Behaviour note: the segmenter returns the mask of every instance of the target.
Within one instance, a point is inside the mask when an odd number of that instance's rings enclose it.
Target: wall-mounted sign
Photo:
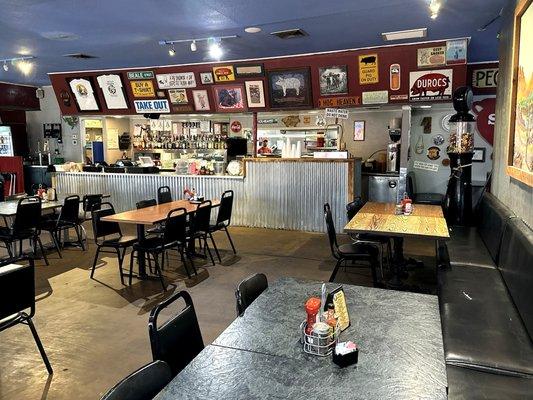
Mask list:
[[[494,133],[495,121],[496,117],[495,113],[496,99],[495,97],[489,97],[479,101],[473,103],[472,111],[476,114],[476,126],[478,131],[482,137],[486,140],[488,144],[493,145]]]
[[[264,119],[259,119],[257,120],[258,124],[277,124],[279,122],[278,119],[274,118],[262,118]]]
[[[408,95],[406,94],[394,94],[396,95],[391,94],[390,96],[390,100],[393,101],[403,101],[408,100]]]
[[[362,104],[366,105],[369,104],[383,104],[388,103],[388,90],[382,90],[380,91],[374,91],[362,92]]]
[[[193,111],[193,106],[191,105],[177,105],[179,106],[174,106],[172,107],[172,111],[176,113],[185,112],[189,112]]]
[[[414,163],[413,167],[416,169],[425,170],[430,171],[437,172],[439,168],[438,164],[424,162],[422,161],[414,161]]]
[[[378,54],[368,54],[366,55],[361,55],[358,57],[359,61],[359,84],[371,84],[379,82],[378,63]]]
[[[322,108],[329,107],[343,107],[359,105],[360,103],[360,96],[348,96],[346,97],[324,98],[318,98],[318,106]]]
[[[122,82],[120,76],[116,74],[110,74],[106,75],[102,75],[97,77],[97,81],[104,95],[105,101],[108,109],[124,109],[128,108],[124,94],[122,88]]]
[[[231,122],[230,128],[233,133],[237,133],[241,131],[242,129],[242,125],[240,121],[239,121],[236,120]]]
[[[157,79],[159,89],[187,88],[196,88],[196,83],[195,76],[193,72],[186,72],[182,73],[176,73],[160,74],[156,74],[156,81]]]
[[[106,133],[106,139],[107,149],[118,149],[119,147],[119,138],[118,129],[114,128],[107,128]]]
[[[154,87],[152,81],[147,80],[145,81],[130,81],[131,88],[132,90],[133,96],[137,98],[141,98],[154,97],[155,93]]]
[[[133,71],[127,73],[127,76],[129,80],[148,79],[153,79],[154,75],[153,71]]]
[[[333,118],[348,119],[349,110],[345,109],[327,108],[325,110],[325,116],[328,117]]]
[[[473,88],[496,88],[498,83],[498,78],[499,68],[489,68],[487,69],[474,69],[472,72],[472,84]]]
[[[434,67],[446,65],[446,46],[439,46],[437,47],[421,48],[417,50],[417,66],[420,68],[430,67]]]
[[[445,70],[419,71],[410,72],[410,101],[416,101],[441,100],[449,100],[452,96],[452,83],[453,69],[443,69]]]
[[[215,82],[225,82],[234,81],[235,79],[234,69],[233,66],[216,66],[218,67],[213,67],[213,71],[214,77]]]
[[[170,112],[168,100],[134,100],[134,104],[136,112],[141,114],[148,113],[168,113]]]
[[[448,40],[446,43],[446,64],[451,65],[466,64],[467,60],[467,50],[468,40],[466,39]]]
[[[188,104],[188,100],[187,93],[185,89],[169,89],[168,92],[171,104]]]
[[[394,91],[399,90],[401,85],[401,71],[400,64],[395,63],[390,65],[390,89]]]
[[[236,65],[235,68],[235,73],[237,77],[250,77],[263,76],[264,74],[263,64],[244,64],[242,65]]]
[[[151,118],[150,123],[150,130],[153,131],[161,131],[170,132],[172,129],[172,121],[168,119],[160,119],[156,120]]]

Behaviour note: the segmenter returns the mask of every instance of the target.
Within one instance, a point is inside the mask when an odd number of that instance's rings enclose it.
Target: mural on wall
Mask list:
[[[521,8],[517,10],[515,38],[515,47],[518,46],[518,53],[515,60],[516,86],[513,90],[514,96],[513,100],[514,112],[512,119],[510,146],[512,150],[510,163],[516,170],[510,169],[510,175],[533,187],[533,53],[529,50],[533,39],[533,5],[532,1],[526,1]]]

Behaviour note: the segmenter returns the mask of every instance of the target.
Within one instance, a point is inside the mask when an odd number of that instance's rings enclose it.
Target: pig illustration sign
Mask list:
[[[442,69],[444,70],[421,71],[410,72],[410,101],[422,101],[445,100],[451,99],[452,95],[452,85],[453,69]]]

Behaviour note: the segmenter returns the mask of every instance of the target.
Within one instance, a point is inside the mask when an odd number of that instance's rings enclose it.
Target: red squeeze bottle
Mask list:
[[[305,308],[307,315],[307,324],[305,329],[305,333],[309,335],[312,332],[313,326],[316,322],[316,316],[320,309],[321,301],[320,299],[315,297],[310,297],[305,304]]]

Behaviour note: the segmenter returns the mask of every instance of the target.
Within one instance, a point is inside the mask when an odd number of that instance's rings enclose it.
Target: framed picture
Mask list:
[[[474,148],[474,154],[472,158],[472,162],[485,162],[485,160],[486,148]]]
[[[240,78],[253,77],[262,76],[264,75],[264,71],[263,64],[243,64],[239,65],[235,65],[235,75]]]
[[[210,111],[211,109],[209,102],[209,98],[208,95],[207,90],[193,90],[192,93],[196,112],[197,111]]]
[[[168,92],[170,100],[171,103],[174,104],[179,105],[184,104],[188,104],[188,100],[187,93],[185,89],[169,89]]]
[[[234,84],[230,84],[226,85],[220,85],[213,87],[213,92],[215,100],[215,107],[217,112],[237,112],[246,111],[246,105],[244,97],[244,89],[242,85]]]
[[[235,79],[235,75],[233,66],[229,65],[225,66],[219,66],[213,67],[214,81],[218,83],[222,83],[232,81],[236,80]]]
[[[365,121],[354,121],[354,141],[364,141],[365,139]]]
[[[262,108],[266,106],[264,92],[263,81],[259,80],[257,81],[247,81],[245,82],[247,101],[249,108]]]
[[[513,73],[511,99],[511,112],[509,132],[509,149],[507,169],[507,174],[533,188],[533,84],[533,57],[531,57],[531,44],[533,40],[533,0],[520,0],[515,11],[513,54]]]
[[[347,65],[337,66],[323,67],[319,68],[319,72],[320,94],[322,96],[329,95],[346,94],[348,93],[347,78]]]
[[[200,73],[200,80],[202,84],[213,84],[214,82],[214,80],[212,72],[204,72]]]
[[[269,95],[270,99],[270,107],[279,109],[288,108],[303,108],[312,106],[312,99],[309,68],[297,68],[286,70],[272,70],[268,72]]]

